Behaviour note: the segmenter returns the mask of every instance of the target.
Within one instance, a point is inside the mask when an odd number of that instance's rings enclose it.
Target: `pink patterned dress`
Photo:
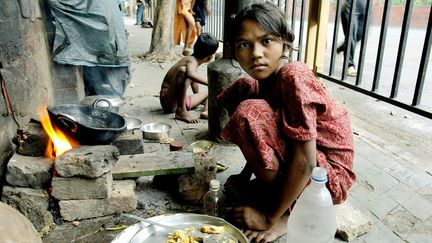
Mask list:
[[[334,203],[341,203],[347,198],[348,190],[353,184],[356,178],[352,169],[354,157],[352,129],[347,111],[332,98],[322,84],[309,69],[307,65],[301,62],[292,62],[283,66],[278,72],[277,79],[260,81],[250,78],[239,79],[228,87],[218,96],[218,100],[225,106],[231,116],[221,135],[225,139],[238,145],[246,159],[260,157],[263,163],[263,169],[276,170],[288,162],[289,154],[292,147],[293,141],[309,141],[316,138],[317,154],[317,165],[326,168],[329,180],[327,185],[332,195]],[[277,157],[280,163],[276,165],[272,160],[273,154]]]

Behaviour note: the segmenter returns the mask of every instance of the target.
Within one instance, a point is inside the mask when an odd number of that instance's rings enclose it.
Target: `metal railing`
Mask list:
[[[394,105],[428,118],[432,119],[432,71],[430,66],[432,39],[431,33],[432,25],[432,1],[426,0],[424,6],[416,6],[413,0],[407,0],[401,5],[392,5],[392,1],[386,0],[367,0],[363,37],[357,48],[354,60],[357,64],[357,77],[347,77],[348,62],[344,55],[338,55],[336,50],[339,43],[343,42],[343,36],[341,24],[341,18],[342,0],[331,0],[327,40],[327,46],[324,69],[317,72],[317,76]],[[292,54],[292,59],[304,61],[307,23],[307,8],[310,1],[302,0],[271,0],[276,4],[287,14],[288,22],[295,34],[296,38],[297,51]],[[205,30],[214,34],[223,41],[223,13],[224,0],[208,0],[213,14],[209,16]],[[352,28],[351,20],[353,15],[353,10],[350,16],[350,28]],[[352,0],[353,7],[356,1],[363,0]]]

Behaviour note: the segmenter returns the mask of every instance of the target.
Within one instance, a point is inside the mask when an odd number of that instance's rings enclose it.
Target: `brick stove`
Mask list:
[[[200,202],[202,196],[208,189],[208,182],[216,176],[216,161],[211,157],[194,154],[186,151],[171,152],[168,144],[159,143],[143,140],[140,130],[128,131],[123,134],[110,145],[79,146],[67,151],[53,160],[44,156],[45,148],[49,139],[38,122],[31,122],[26,126],[18,131],[16,138],[17,149],[7,165],[6,180],[7,184],[3,188],[2,201],[17,209],[30,220],[38,231],[43,234],[48,233],[54,222],[61,223],[105,216],[134,211],[137,206],[137,198],[135,192],[135,179],[140,176],[153,176],[166,184],[165,175],[175,173],[179,196],[186,202],[195,204]]]
[[[111,215],[124,212],[130,212],[135,210],[137,205],[137,199],[134,191],[135,187],[135,180],[129,180],[113,181],[112,168],[119,158],[120,152],[116,146],[110,145],[80,146],[74,148],[57,157],[53,160],[43,155],[49,139],[39,124],[35,122],[31,122],[25,127],[17,132],[16,141],[17,147],[16,152],[11,158],[7,166],[6,177],[7,184],[3,188],[2,201],[14,207],[29,219],[33,224],[37,231],[46,231],[53,226],[54,222],[73,221]]]

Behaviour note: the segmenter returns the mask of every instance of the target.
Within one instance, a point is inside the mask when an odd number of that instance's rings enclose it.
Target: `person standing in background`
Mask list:
[[[210,11],[207,0],[196,0],[194,5],[193,8],[193,13],[197,30],[197,34],[198,36],[204,31],[202,30],[205,25],[206,17],[211,14]]]
[[[183,35],[184,46],[183,50],[182,55],[186,56],[191,54],[190,49],[195,40],[196,34],[195,21],[192,12],[193,7],[195,3],[195,0],[176,0],[176,8],[174,16],[174,31],[173,36],[175,45],[180,45],[181,39]]]
[[[144,21],[144,4],[143,0],[136,0],[137,9],[136,12],[136,21],[135,25],[141,25]]]
[[[351,40],[349,44],[350,45],[350,49],[349,53],[345,53],[346,58],[348,58],[348,68],[347,72],[348,76],[355,77],[357,76],[357,73],[354,62],[354,56],[357,43],[362,39],[363,35],[366,5],[366,0],[359,0],[355,1],[355,5],[353,9],[352,0],[346,0],[342,6],[341,17],[341,21],[345,38],[343,44],[337,48],[337,53],[345,52],[347,44],[348,39],[349,23],[349,19],[352,8],[353,10],[352,25]]]

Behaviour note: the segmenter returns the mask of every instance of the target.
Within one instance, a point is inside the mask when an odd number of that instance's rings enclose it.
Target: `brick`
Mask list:
[[[114,141],[113,141],[112,145],[116,146],[119,149],[120,155],[125,155],[140,154],[144,153],[144,148],[142,140],[143,139],[142,132],[138,130],[133,130],[125,132],[121,135]]]
[[[110,145],[97,145],[95,146],[79,146],[67,151],[55,159],[55,169],[59,176],[64,177],[72,177],[74,176],[92,178],[97,178],[111,170],[113,166],[117,161],[119,154],[117,147]]]
[[[70,221],[93,218],[111,215],[121,212],[118,206],[114,204],[110,198],[105,199],[97,199],[75,200],[64,200],[59,202],[60,211],[60,215],[62,216],[65,221]]]
[[[100,199],[107,198],[109,194],[112,190],[112,186],[113,180],[111,171],[97,178],[68,177],[70,178],[58,177],[54,177],[52,181],[52,196],[60,200],[70,200],[93,199]]]
[[[335,206],[336,210],[337,225],[337,235],[346,241],[350,241],[356,238],[360,235],[362,235],[366,233],[372,228],[372,224],[371,220],[358,209],[352,206],[349,202],[344,202],[346,203],[340,204]]]
[[[22,187],[43,188],[47,188],[51,181],[52,175],[53,161],[46,157],[37,157],[23,156],[15,153],[9,161],[8,166],[7,164],[6,180],[10,185]]]
[[[134,180],[116,180],[113,184],[113,191],[111,192],[110,197],[112,199],[113,203],[117,205],[122,212],[131,212],[135,210],[137,206],[138,202],[137,197],[135,193],[135,190],[136,184]]]

